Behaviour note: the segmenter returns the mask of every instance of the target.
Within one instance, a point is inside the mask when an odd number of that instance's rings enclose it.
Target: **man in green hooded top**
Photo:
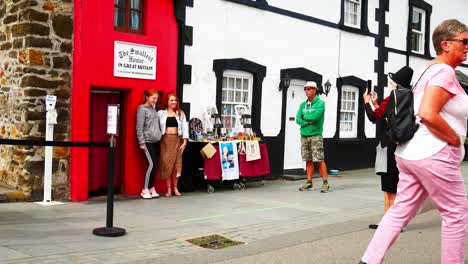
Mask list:
[[[318,163],[318,169],[323,181],[321,192],[326,193],[330,191],[330,186],[327,179],[328,176],[327,169],[324,159],[324,155],[323,140],[322,136],[324,119],[325,107],[324,103],[317,94],[317,84],[312,81],[307,81],[304,88],[307,98],[306,102],[301,103],[296,115],[296,123],[300,126],[301,142],[301,151],[302,159],[306,161],[307,181],[303,186],[298,189],[301,191],[314,189],[312,181],[314,170],[314,163]]]

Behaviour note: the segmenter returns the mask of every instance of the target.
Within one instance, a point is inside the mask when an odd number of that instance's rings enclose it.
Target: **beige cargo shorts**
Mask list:
[[[308,161],[312,160],[314,162],[320,162],[324,160],[324,153],[323,140],[322,136],[311,136],[309,137],[301,137],[301,150],[302,158],[304,161]]]

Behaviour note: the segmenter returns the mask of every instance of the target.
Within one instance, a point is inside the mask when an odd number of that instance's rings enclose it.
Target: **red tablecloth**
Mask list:
[[[239,155],[239,169],[241,177],[255,177],[262,176],[270,174],[269,159],[266,144],[262,143],[264,144],[260,144],[260,149],[261,159],[247,162],[244,154]],[[219,146],[216,145],[215,148],[217,152],[212,158],[204,160],[204,166],[205,180],[222,180],[222,172],[221,168],[219,150]]]
[[[239,162],[240,176],[243,177],[255,177],[262,176],[270,174],[269,158],[266,144],[260,144],[260,151],[261,159],[247,162],[246,160],[246,156],[245,154],[239,155]]]

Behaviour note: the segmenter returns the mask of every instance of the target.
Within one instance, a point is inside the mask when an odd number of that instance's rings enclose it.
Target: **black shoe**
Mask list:
[[[371,224],[367,227],[369,227],[369,229],[377,229],[378,228],[378,224]]]
[[[368,264],[366,263],[361,260],[359,263],[360,264]]]

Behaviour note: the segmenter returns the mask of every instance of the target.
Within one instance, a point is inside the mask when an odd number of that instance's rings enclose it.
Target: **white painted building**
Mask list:
[[[329,93],[320,96],[326,103],[324,131],[326,158],[329,169],[347,169],[373,166],[376,137],[376,127],[365,118],[362,94],[368,85],[378,92],[380,99],[388,94],[386,74],[408,65],[416,71],[435,55],[431,40],[432,30],[443,20],[454,17],[467,24],[468,0],[435,1],[407,0],[392,1],[386,0],[330,0],[326,1],[310,0],[196,0],[187,2],[185,21],[187,32],[184,54],[184,85],[179,94],[185,103],[190,104],[190,117],[203,119],[204,107],[215,104],[228,121],[233,114],[233,105],[244,104],[251,108],[254,131],[263,136],[268,144],[272,171],[280,173],[284,170],[302,169],[299,129],[295,122],[295,116],[298,106],[305,98],[302,85],[309,79],[323,86],[328,80],[331,85]],[[468,64],[464,64],[457,69],[468,75]],[[285,87],[283,79],[291,79],[289,87]],[[225,126],[230,126],[227,120]]]

